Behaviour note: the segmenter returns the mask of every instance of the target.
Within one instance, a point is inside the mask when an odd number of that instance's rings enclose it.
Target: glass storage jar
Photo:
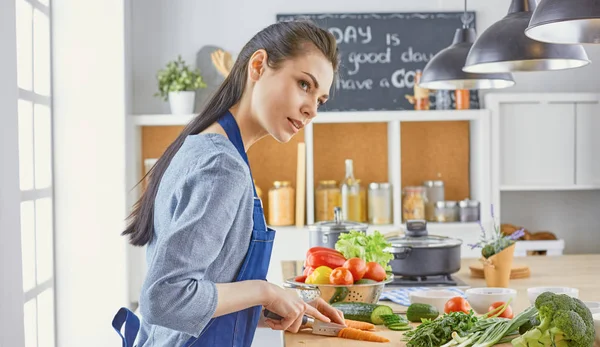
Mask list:
[[[392,198],[391,183],[370,183],[368,194],[368,215],[369,223],[375,225],[392,224]]]
[[[421,220],[425,220],[425,206],[427,199],[425,195],[425,191],[423,186],[408,186],[404,188],[403,193],[404,195],[402,205],[402,215],[404,221],[417,219]]]
[[[268,224],[272,226],[288,226],[294,224],[295,206],[295,202],[294,189],[289,181],[275,181],[272,188],[269,190],[268,201]]]
[[[439,201],[435,203],[434,216],[434,222],[457,222],[459,219],[459,214],[458,205],[456,201]]]
[[[335,180],[320,180],[315,192],[315,221],[319,222],[322,221],[330,221],[334,220],[334,208],[340,206],[341,206],[341,191]]]
[[[476,222],[480,220],[480,201],[470,200],[467,199],[459,202],[459,214],[461,222]]]

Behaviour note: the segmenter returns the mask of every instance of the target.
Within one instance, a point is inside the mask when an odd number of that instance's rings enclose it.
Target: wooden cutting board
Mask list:
[[[512,266],[511,272],[510,279],[521,279],[530,277],[531,273],[529,267],[525,265],[520,265],[516,264]],[[478,264],[469,266],[470,272],[470,276],[473,278],[484,278],[484,272],[482,264]]]

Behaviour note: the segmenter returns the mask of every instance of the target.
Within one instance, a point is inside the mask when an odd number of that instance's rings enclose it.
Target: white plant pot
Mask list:
[[[171,112],[173,114],[191,114],[193,113],[195,98],[195,91],[182,91],[180,92],[169,92],[168,96]]]

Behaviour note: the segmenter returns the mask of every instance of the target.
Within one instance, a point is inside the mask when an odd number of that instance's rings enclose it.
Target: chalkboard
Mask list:
[[[413,110],[413,106],[404,95],[414,95],[414,78],[417,70],[423,70],[428,61],[438,52],[451,44],[456,29],[462,27],[463,12],[433,12],[431,13],[359,13],[337,14],[333,13],[321,14],[277,14],[277,21],[288,21],[300,19],[307,19],[328,30],[335,36],[339,47],[341,61],[338,80],[334,84],[331,98],[319,111]],[[479,108],[478,91],[471,91],[471,108]],[[471,20],[469,27],[475,27],[475,12],[467,12]],[[431,109],[435,109],[435,93],[431,92]]]

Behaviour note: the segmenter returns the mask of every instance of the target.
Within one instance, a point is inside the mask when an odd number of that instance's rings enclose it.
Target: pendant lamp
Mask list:
[[[528,27],[525,31],[525,34],[532,39],[544,42],[564,44],[591,43],[596,44],[600,44],[600,0],[542,0],[534,11]]]
[[[474,73],[558,70],[581,67],[590,63],[586,53],[581,45],[566,45],[545,43],[528,38],[524,32],[528,25],[535,7],[535,0],[512,0],[508,13],[505,17],[488,28],[474,43],[467,57],[464,71]]]
[[[515,83],[510,73],[492,73],[477,74],[465,72],[463,70],[468,53],[476,38],[476,32],[474,28],[468,28],[470,21],[467,20],[467,2],[465,1],[465,12],[462,17],[463,27],[456,30],[452,44],[439,52],[428,62],[423,71],[419,86],[430,89],[438,90],[475,89],[499,89],[513,86]]]

